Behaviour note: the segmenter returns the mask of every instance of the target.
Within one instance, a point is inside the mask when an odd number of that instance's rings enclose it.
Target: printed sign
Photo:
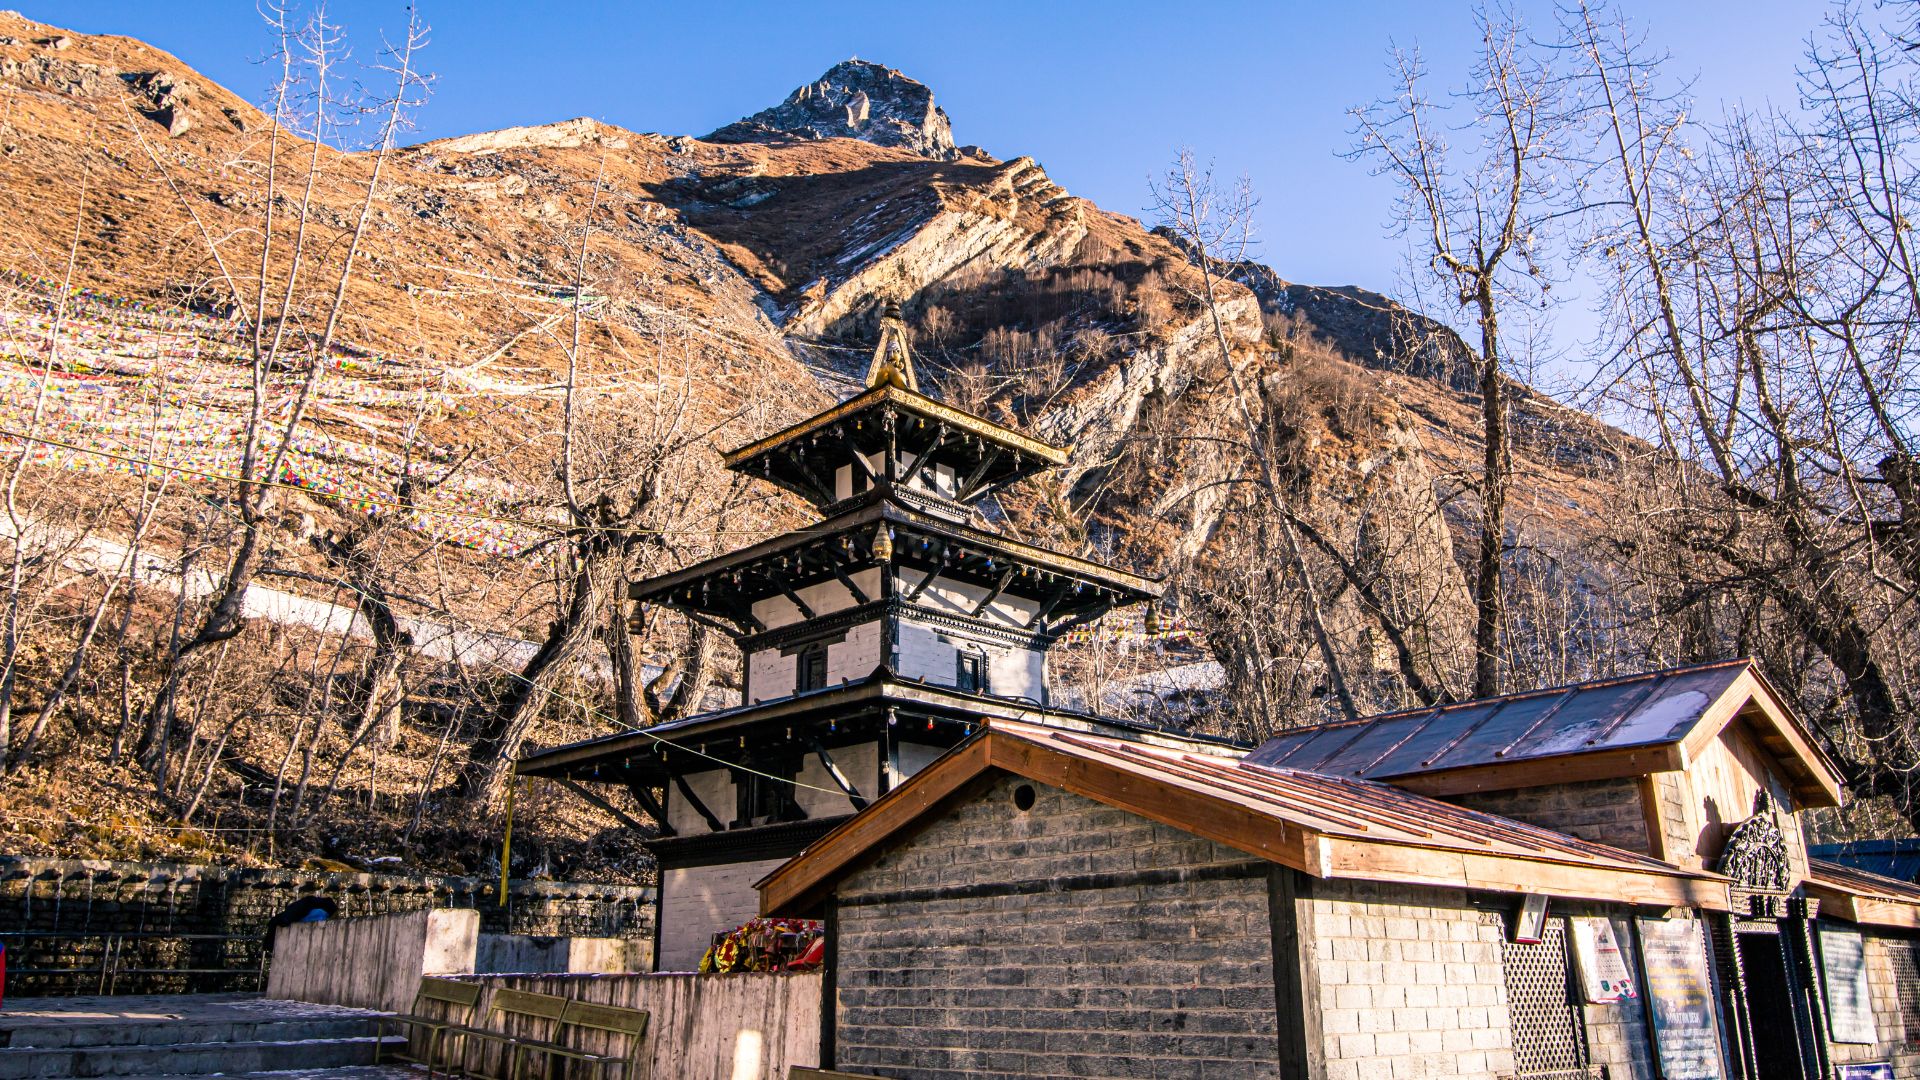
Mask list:
[[[1890,1062],[1876,1062],[1839,1065],[1836,1069],[1838,1080],[1894,1080],[1894,1073]]]
[[[1870,1044],[1876,1041],[1864,951],[1864,939],[1858,931],[1823,923],[1817,928],[1831,1040],[1835,1042],[1855,1044]]]
[[[1695,919],[1636,919],[1645,973],[1645,983],[1662,1075],[1668,1080],[1724,1080],[1726,1073],[1720,1042],[1716,1005],[1709,973],[1704,924]]]
[[[1591,1003],[1609,1003],[1636,998],[1637,992],[1630,966],[1617,940],[1611,920],[1601,917],[1582,917],[1571,920],[1576,960],[1581,977],[1586,1000]]]

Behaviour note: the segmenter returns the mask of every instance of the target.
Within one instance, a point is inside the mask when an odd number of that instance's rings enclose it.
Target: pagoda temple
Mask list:
[[[1218,749],[1211,741],[1057,707],[1049,689],[1047,651],[1068,632],[1122,606],[1156,598],[1155,582],[1101,564],[1013,540],[986,526],[973,505],[1009,485],[1066,462],[1066,451],[932,399],[920,392],[904,325],[889,307],[862,392],[819,414],[726,454],[726,467],[796,493],[820,511],[818,523],[632,586],[635,605],[665,607],[730,634],[742,652],[742,703],[636,731],[530,753],[517,764],[518,774],[555,778],[610,809],[586,784],[623,786],[659,825],[648,846],[659,862],[656,968],[690,971],[714,935],[757,915],[755,882],[960,742],[983,720],[1016,720],[1199,750]]]

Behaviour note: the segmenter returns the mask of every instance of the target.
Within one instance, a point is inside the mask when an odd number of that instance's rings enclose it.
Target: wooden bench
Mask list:
[[[635,1080],[651,1015],[644,1011],[577,1001],[553,995],[503,988],[494,991],[484,1028],[460,1028],[457,1034],[500,1046],[505,1076],[492,1076],[465,1068],[465,1053],[462,1060],[463,1072],[491,1080],[521,1080],[523,1068],[538,1060],[549,1066],[555,1061],[569,1061],[604,1078],[610,1070],[619,1069],[620,1080]],[[593,1032],[610,1039],[625,1036],[625,1054],[602,1053],[578,1045],[581,1033]],[[533,1030],[506,1031],[508,1024]]]
[[[528,1060],[540,1055],[552,1060],[574,1062],[604,1078],[610,1070],[617,1069],[621,1080],[636,1080],[642,1052],[650,1019],[649,1012],[623,1007],[568,1000],[553,1039],[549,1041],[518,1040],[512,1053]],[[591,1032],[609,1043],[624,1038],[624,1054],[587,1049],[579,1044],[581,1037]],[[511,1072],[516,1078],[520,1073],[517,1060]]]
[[[422,978],[413,1005],[408,1013],[382,1017],[375,1021],[375,1037],[383,1037],[391,1030],[407,1038],[407,1052],[393,1056],[427,1067],[429,1077],[434,1075],[443,1040],[449,1035],[471,1031],[472,1012],[479,1000],[482,988],[479,984],[428,976]],[[436,1017],[428,1014],[433,1005],[439,1005],[448,1015]],[[379,1063],[383,1042],[375,1038],[375,1065]],[[423,1033],[425,1037],[425,1053],[415,1046],[416,1036]],[[458,1010],[465,1010],[464,1017],[456,1018],[453,1014]]]

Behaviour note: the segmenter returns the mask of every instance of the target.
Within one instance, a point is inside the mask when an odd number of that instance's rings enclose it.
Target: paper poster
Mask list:
[[[1637,924],[1645,975],[1645,990],[1652,1018],[1661,1074],[1667,1080],[1723,1080],[1725,1074],[1715,999],[1709,973],[1704,924],[1696,919],[1637,919]]]
[[[1576,959],[1586,1000],[1590,1003],[1609,1003],[1636,998],[1637,991],[1629,963],[1617,940],[1611,920],[1603,917],[1581,917],[1570,920]]]
[[[1837,1043],[1870,1044],[1876,1042],[1876,1032],[1872,1013],[1864,951],[1864,940],[1858,931],[1822,923],[1817,929],[1831,1040]]]

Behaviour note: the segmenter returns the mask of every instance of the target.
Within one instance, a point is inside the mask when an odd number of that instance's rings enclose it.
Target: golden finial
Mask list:
[[[907,332],[898,302],[888,301],[881,311],[879,338],[866,380],[870,388],[885,384],[911,391],[918,392]]]

